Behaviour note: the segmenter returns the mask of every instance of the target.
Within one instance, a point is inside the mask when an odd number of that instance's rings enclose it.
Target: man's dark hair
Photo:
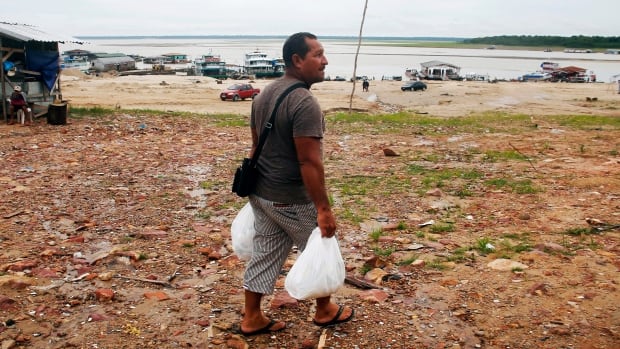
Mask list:
[[[296,54],[304,58],[309,50],[309,48],[306,42],[306,38],[311,39],[318,39],[315,35],[308,32],[300,32],[291,35],[287,39],[284,44],[283,49],[283,58],[285,65],[287,68],[292,66],[292,58],[294,54]]]

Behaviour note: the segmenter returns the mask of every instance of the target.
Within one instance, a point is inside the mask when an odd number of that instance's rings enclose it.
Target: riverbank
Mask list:
[[[503,82],[493,83],[469,81],[425,81],[428,86],[427,91],[400,91],[403,82],[372,80],[368,92],[362,91],[361,84],[356,84],[352,107],[358,111],[374,114],[408,111],[439,116],[461,116],[473,113],[492,112],[522,113],[534,116],[570,114],[603,115],[620,115],[620,96],[617,84],[609,83],[587,83]],[[206,114],[228,113],[249,115],[251,101],[238,102],[224,101],[219,100],[219,92],[236,81],[226,80],[219,84],[216,79],[199,76],[168,75],[132,76],[119,76],[104,74],[100,76],[86,75],[76,70],[65,70],[62,75],[63,99],[69,100],[71,105],[82,107],[101,107],[121,109],[145,109],[201,113]],[[351,82],[328,81],[313,85],[312,90],[325,112],[348,110],[353,86]],[[263,89],[271,80],[256,80],[251,83],[256,87]]]

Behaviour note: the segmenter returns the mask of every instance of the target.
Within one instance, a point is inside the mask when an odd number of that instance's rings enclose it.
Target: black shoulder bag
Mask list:
[[[258,144],[252,158],[244,158],[240,166],[236,170],[232,186],[232,191],[241,197],[247,197],[253,190],[255,186],[258,174],[256,166],[258,159],[269,132],[273,125],[278,108],[286,95],[287,95],[296,88],[305,87],[306,83],[296,83],[285,90],[278,98],[269,120],[265,125],[264,129],[260,136]]]

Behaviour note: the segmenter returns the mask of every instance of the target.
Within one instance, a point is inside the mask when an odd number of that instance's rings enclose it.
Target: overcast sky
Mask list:
[[[139,35],[286,35],[299,31],[311,31],[319,36],[334,35],[358,36],[365,0],[310,0],[306,1],[274,0],[217,0],[185,0],[157,1],[125,0],[19,0],[3,1],[0,21],[30,24],[49,32],[74,36]],[[448,37],[473,37],[503,35],[553,35],[620,36],[620,0],[441,0],[429,1],[407,0],[369,0],[363,36]]]

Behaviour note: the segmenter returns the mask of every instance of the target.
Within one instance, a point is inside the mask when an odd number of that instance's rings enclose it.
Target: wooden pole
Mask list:
[[[363,27],[368,3],[368,0],[365,0],[365,2],[362,19],[359,32],[357,49],[356,52],[354,63],[353,78],[353,82],[352,91],[350,97],[349,110],[349,114],[353,113],[352,112],[352,106],[353,98],[357,81],[357,77],[356,73],[357,67],[357,62],[360,48],[361,44]]]
[[[4,65],[3,65],[0,70],[1,95],[2,99],[2,111],[3,119],[6,124],[7,121],[6,98],[6,94],[4,71]],[[0,60],[0,64],[4,64],[4,58]],[[0,36],[0,47],[2,47],[2,39]],[[2,52],[1,50],[0,53]]]

